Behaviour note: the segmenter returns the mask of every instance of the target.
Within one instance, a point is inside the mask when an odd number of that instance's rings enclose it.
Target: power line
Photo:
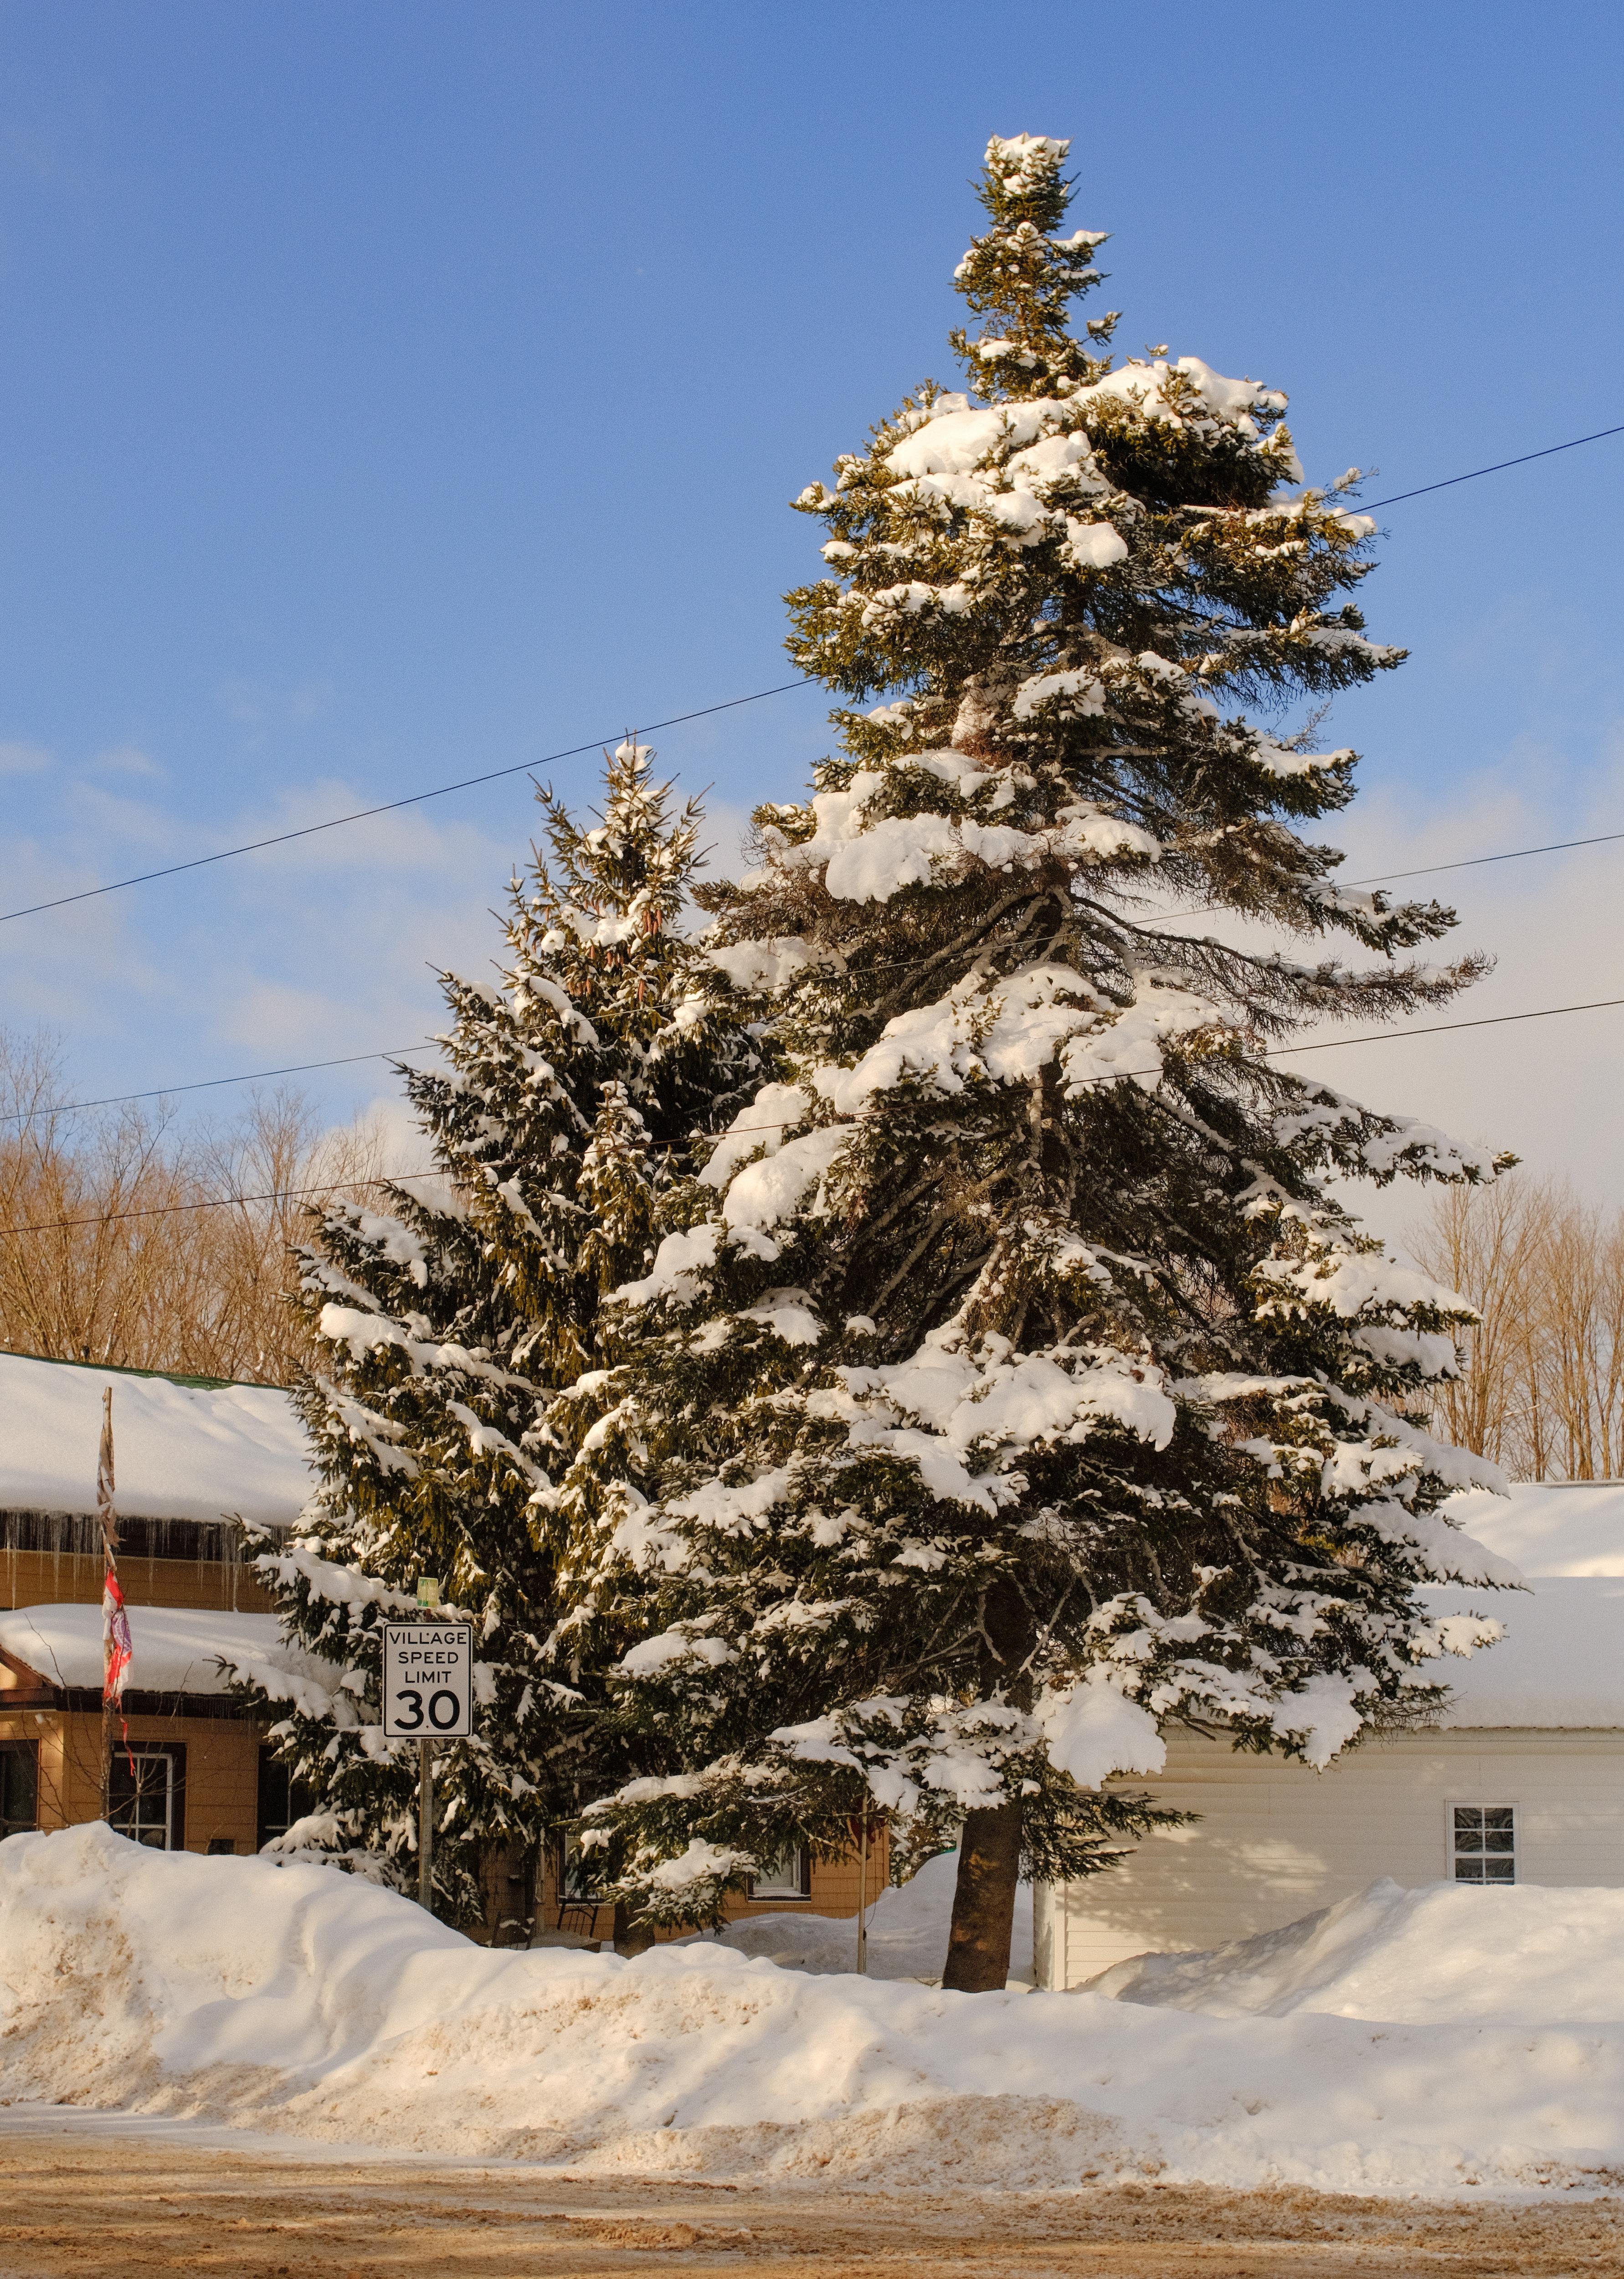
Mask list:
[[[394,1172],[364,1178],[351,1178],[304,1187],[232,1194],[181,1203],[142,1207],[0,1229],[0,1239],[32,1233],[114,1224],[259,1202],[278,1202],[356,1188],[371,1188],[402,1181],[444,1176],[438,1170],[431,1168],[413,1172]]]
[[[123,1095],[111,1095],[77,1102],[50,1103],[38,1108],[0,1114],[0,1124],[21,1124],[55,1116],[64,1116],[103,1107],[175,1096],[202,1089],[220,1088],[382,1059],[394,1060],[435,1048],[432,1043],[419,1043],[410,1047],[381,1049],[210,1079],[190,1080]],[[1552,842],[1471,858],[1458,858],[1396,873],[1375,874],[1342,882],[1349,886],[1368,886],[1461,868],[1482,866],[1558,851],[1569,851],[1624,840],[1623,831],[1570,841]],[[1211,902],[1166,915],[1183,918],[1230,905]],[[893,969],[889,962],[862,967],[862,975]],[[898,967],[915,961],[894,961]]]
[[[1473,858],[1460,858],[1394,873],[1380,874],[1342,882],[1350,886],[1381,884],[1465,867],[1475,867],[1557,851],[1567,851],[1605,843],[1613,843],[1624,838],[1623,831],[1563,842],[1554,842]]]
[[[1462,483],[1624,433],[1624,425],[1616,426],[1482,468],[1424,486],[1360,508],[1359,511],[1370,512]]]
[[[1314,1051],[1341,1048],[1347,1046],[1393,1041],[1409,1038],[1554,1017],[1624,1005],[1624,997],[1536,1009],[1521,1013],[1490,1017],[1479,1017],[1467,1020],[1336,1039],[1328,1039],[1289,1047],[1269,1048],[1261,1057],[1281,1057]]]
[[[599,736],[576,747],[466,778],[401,798],[203,856],[0,914],[0,924],[79,902],[296,840],[520,773],[530,772],[601,748],[610,738]],[[637,733],[650,733],[751,703],[811,683],[804,678],[647,725]]]
[[[601,745],[607,738],[594,738],[587,742],[531,761],[517,763],[287,832],[270,835],[256,840],[0,914],[0,924],[115,893],[319,833],[582,755]],[[1375,502],[1359,510],[1367,513],[1624,433],[1624,426],[1616,426]],[[813,684],[810,676],[650,724],[639,733],[654,733]]]
[[[343,1180],[314,1186],[230,1195],[184,1203],[136,1208],[129,1210],[0,1228],[0,1240],[35,1232],[51,1232],[266,1201],[281,1201],[358,1187],[368,1188],[420,1178],[446,1177],[442,1170],[432,1167],[414,1172],[391,1172],[369,1178]],[[1509,1014],[1344,1038],[1319,1040],[1292,1047],[1266,1048],[1254,1057],[1266,1060],[1352,1046],[1384,1043],[1416,1037],[1624,1006],[1624,996]],[[1084,1089],[1161,1074],[1161,1063],[1154,1068],[1119,1070],[1080,1081],[1073,1089]],[[756,1125],[732,1125],[715,1138],[782,1129],[795,1118],[785,1117]]]
[[[0,1115],[0,1124],[23,1124],[52,1116],[86,1111],[100,1107],[167,1098],[184,1093],[256,1082],[379,1059],[395,1059],[435,1048],[426,1041],[404,1047],[353,1054],[315,1062],[211,1079],[194,1080],[123,1095],[111,1095],[77,1102],[57,1103]]]

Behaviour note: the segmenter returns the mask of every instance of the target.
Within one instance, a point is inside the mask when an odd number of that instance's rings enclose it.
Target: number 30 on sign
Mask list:
[[[472,1736],[472,1643],[470,1625],[448,1623],[385,1623],[383,1652],[384,1731],[386,1738],[423,1740],[465,1738]]]

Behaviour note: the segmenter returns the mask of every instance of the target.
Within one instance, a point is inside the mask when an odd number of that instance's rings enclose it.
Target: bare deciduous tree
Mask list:
[[[1607,1214],[1578,1198],[1565,1183],[1515,1173],[1487,1186],[1440,1189],[1426,1221],[1412,1234],[1411,1247],[1425,1270],[1467,1298],[1482,1318],[1461,1347],[1462,1376],[1439,1395],[1436,1421],[1455,1441],[1502,1463],[1517,1477],[1603,1478],[1624,1474],[1624,1212]]]
[[[0,1033],[0,1346],[12,1351],[270,1383],[287,1383],[300,1359],[301,1320],[283,1299],[302,1206],[295,1191],[324,1185],[359,1192],[380,1168],[379,1132],[365,1124],[325,1133],[297,1091],[253,1094],[234,1122],[181,1127],[168,1103],[127,1104],[100,1113],[64,1113],[61,1056],[48,1037]]]

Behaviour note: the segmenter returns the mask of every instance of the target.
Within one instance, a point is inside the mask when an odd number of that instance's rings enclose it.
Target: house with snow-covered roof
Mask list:
[[[252,1677],[282,1698],[320,1678],[281,1635],[266,1591],[245,1557],[244,1523],[280,1533],[293,1530],[313,1487],[305,1435],[287,1393],[276,1388],[0,1354],[0,1835],[72,1825],[100,1816],[103,1547],[95,1496],[103,1388],[112,1386],[121,1584],[128,1604],[134,1654],[126,1700],[130,1746],[112,1757],[113,1823],[155,1848],[248,1853],[280,1833],[309,1807],[267,1744],[265,1730],[229,1691],[233,1677]],[[488,1871],[489,1930],[534,1916],[548,1930],[591,1943],[612,1937],[612,1909],[598,1899],[582,1866],[552,1855],[541,1863],[493,1858]],[[856,1860],[815,1861],[805,1847],[793,1848],[729,1907],[730,1915],[850,1915],[885,1882],[886,1857],[883,1838],[863,1874]]]
[[[1522,1571],[1526,1591],[1436,1589],[1424,1594],[1437,1615],[1479,1613],[1501,1624],[1504,1636],[1465,1659],[1442,1659],[1431,1673],[1452,1689],[1436,1724],[1368,1736],[1318,1772],[1305,1765],[1235,1751],[1223,1733],[1166,1732],[1161,1769],[1109,1784],[1199,1816],[1147,1838],[1113,1870],[1034,1892],[1035,1967],[1041,1985],[1077,1986],[1138,1953],[1207,1950],[1286,1924],[1386,1876],[1411,1888],[1437,1883],[1624,1888],[1624,1482],[1522,1483],[1504,1498],[1478,1491],[1452,1501],[1464,1531]]]
[[[303,1432],[287,1392],[265,1387],[0,1354],[0,1835],[93,1819],[100,1814],[103,1548],[95,1497],[103,1388],[112,1387],[120,1575],[136,1648],[126,1701],[131,1747],[114,1757],[112,1807],[116,1824],[159,1848],[251,1853],[296,1815],[287,1775],[229,1691],[225,1669],[277,1654],[277,1626],[265,1590],[244,1559],[244,1522],[280,1531],[293,1528],[312,1486]]]

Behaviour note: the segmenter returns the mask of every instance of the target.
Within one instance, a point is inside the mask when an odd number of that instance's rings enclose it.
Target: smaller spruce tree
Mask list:
[[[608,760],[601,819],[580,827],[549,792],[540,794],[548,851],[509,886],[504,962],[495,986],[445,974],[444,1068],[402,1070],[435,1176],[386,1185],[384,1206],[339,1201],[314,1214],[297,1293],[323,1356],[295,1389],[321,1478],[297,1538],[259,1553],[295,1654],[256,1675],[280,1752],[318,1802],[292,1838],[403,1886],[415,1879],[417,1752],[382,1737],[379,1699],[381,1620],[415,1614],[417,1578],[440,1577],[451,1610],[474,1623],[477,1697],[475,1737],[442,1746],[437,1769],[436,1884],[445,1912],[466,1921],[481,1912],[480,1867],[493,1847],[531,1854],[623,1758],[586,1667],[561,1677],[548,1650],[564,1518],[554,1479],[572,1456],[551,1418],[559,1392],[602,1362],[603,1293],[649,1266],[660,1194],[682,1169],[693,1131],[721,1113],[755,1056],[678,924],[700,849],[697,803],[673,814],[670,788],[650,779],[651,750],[626,743]]]

